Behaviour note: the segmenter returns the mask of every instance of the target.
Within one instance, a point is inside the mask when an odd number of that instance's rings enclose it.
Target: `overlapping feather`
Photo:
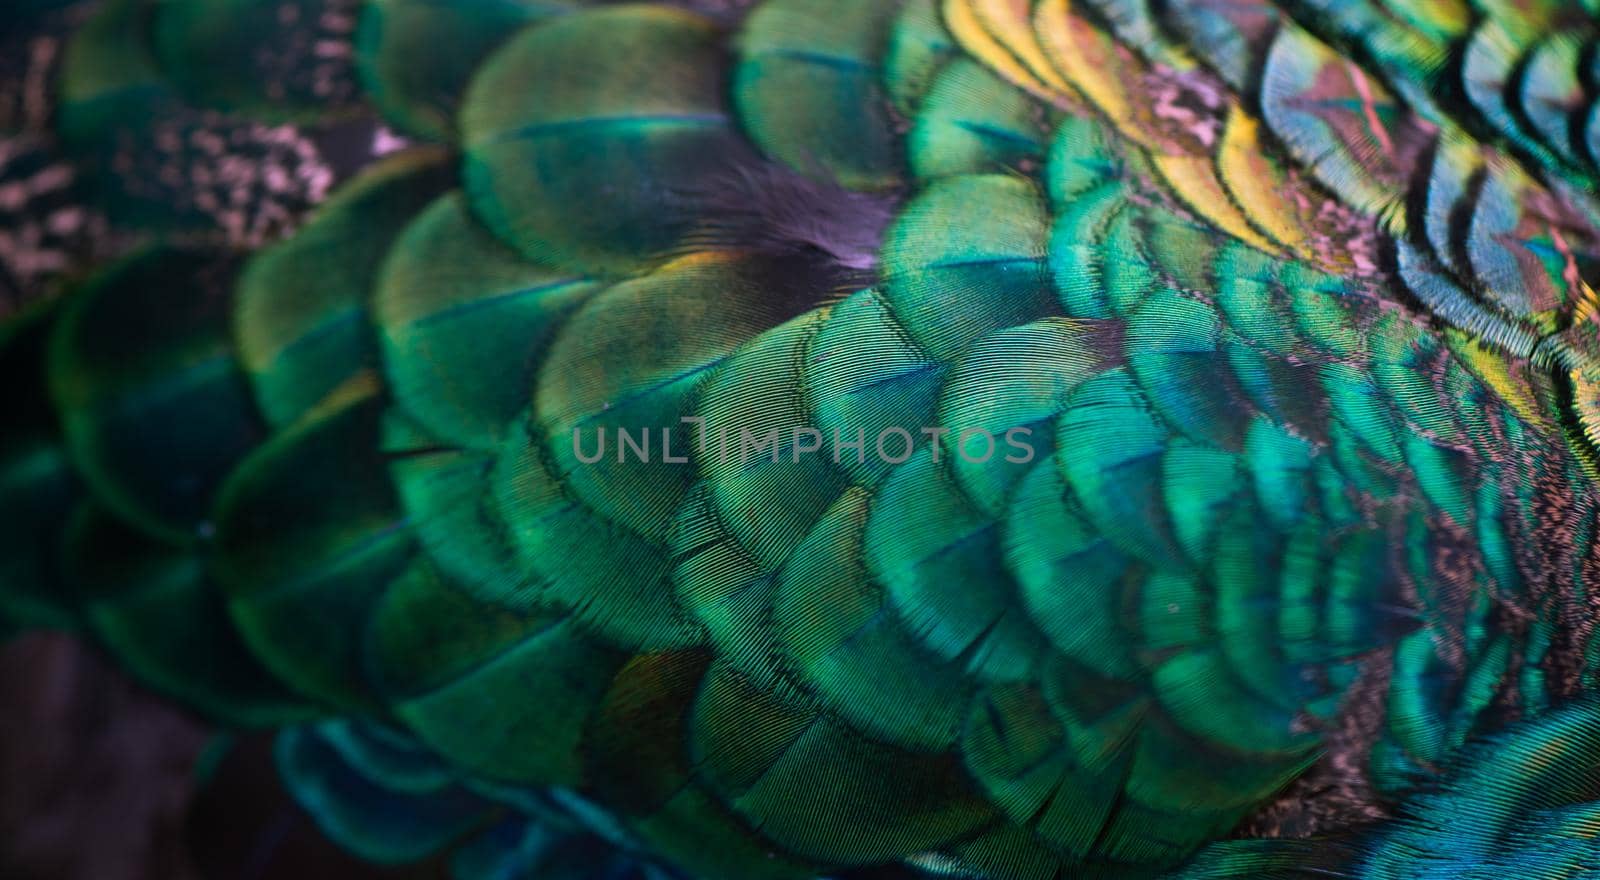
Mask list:
[[[256,724],[351,716],[284,734],[283,769],[330,833],[380,861],[416,856],[460,841],[462,876],[576,870],[577,853],[527,825],[555,817],[695,876],[796,878],[897,866],[944,877],[1226,876],[1332,870],[1376,878],[1434,869],[1420,840],[1455,840],[1451,871],[1526,869],[1541,877],[1583,864],[1595,793],[1575,776],[1594,734],[1592,580],[1600,343],[1596,343],[1593,21],[1573,10],[1480,4],[942,0],[860,3],[766,0],[736,25],[659,5],[382,2],[365,7],[355,63],[377,107],[402,129],[455,146],[408,150],[351,181],[294,236],[252,257],[233,287],[233,256],[159,248],[128,260],[9,332],[0,354],[51,394],[0,447],[0,499],[35,515],[5,548],[7,617],[56,621],[71,607],[146,679],[229,719]],[[306,95],[253,93],[250,52],[211,58],[234,39],[273,40],[260,4],[123,3],[97,17],[68,63],[63,132],[90,146],[150,113],[199,102],[294,116]],[[1407,819],[1312,844],[1221,843],[1305,774],[1354,763],[1369,806],[1400,799]],[[730,204],[737,181],[767,183],[795,204]],[[772,433],[770,448],[728,457],[717,440]],[[410,60],[441,32],[461,35],[460,51]],[[37,545],[62,531],[66,564]],[[174,648],[166,632],[206,632]]]

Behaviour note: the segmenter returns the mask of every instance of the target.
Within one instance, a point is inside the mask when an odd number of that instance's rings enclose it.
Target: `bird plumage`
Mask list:
[[[948,877],[1581,876],[1594,871],[1600,725],[1595,706],[1600,345],[1597,10],[1569,3],[1207,0],[759,0],[740,10],[696,4],[400,0],[105,0],[71,40],[59,77],[56,129],[94,203],[138,241],[122,257],[8,320],[0,355],[21,393],[0,444],[4,616],[15,625],[79,624],[148,683],[227,723],[281,728],[282,773],[329,833],[369,859],[398,862],[452,846],[460,876]],[[250,194],[211,192],[244,174],[214,142],[251,147],[258,169],[293,155],[291,123],[315,130],[365,112],[358,92],[411,143],[342,182],[294,231]]]

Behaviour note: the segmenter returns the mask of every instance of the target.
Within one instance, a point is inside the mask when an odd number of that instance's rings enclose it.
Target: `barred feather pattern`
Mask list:
[[[450,848],[458,877],[776,877],[1568,877],[1596,869],[1600,479],[1600,73],[1593,3],[1381,0],[796,0],[676,5],[565,0],[105,0],[71,40],[61,63],[54,123],[109,220],[142,244],[0,329],[0,362],[26,392],[0,441],[0,612],[11,626],[80,626],[150,685],[226,723],[281,728],[281,772],[328,834],[373,861],[407,861]],[[335,188],[295,233],[257,249],[142,187],[129,152],[215,124],[334,128],[376,113],[406,144]]]

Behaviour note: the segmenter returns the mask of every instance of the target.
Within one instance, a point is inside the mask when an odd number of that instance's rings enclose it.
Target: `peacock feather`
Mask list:
[[[447,851],[457,877],[767,878],[1569,878],[1600,872],[1600,3],[1581,0],[773,0],[620,4],[577,0],[36,0],[16,15],[19,28],[69,23],[51,94],[49,143],[118,247],[0,323],[0,359],[15,395],[0,442],[0,627],[79,627],[146,683],[224,724],[277,729],[280,773],[327,834],[373,862],[404,862]],[[315,160],[352,131],[378,129],[387,154],[332,169]]]

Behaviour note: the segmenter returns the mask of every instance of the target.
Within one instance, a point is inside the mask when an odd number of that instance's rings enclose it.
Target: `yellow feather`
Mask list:
[[[1062,92],[1045,84],[1004,45],[985,28],[974,7],[979,0],[945,0],[943,7],[945,24],[962,48],[1007,80],[1047,102],[1060,103]]]
[[[1448,347],[1476,378],[1493,389],[1498,396],[1512,407],[1518,417],[1526,423],[1548,429],[1553,427],[1546,413],[1546,408],[1536,399],[1534,390],[1519,376],[1515,373],[1505,355],[1488,347],[1464,331],[1452,328],[1445,330],[1444,337]]]
[[[1308,236],[1299,213],[1284,195],[1284,178],[1280,170],[1265,156],[1260,137],[1260,122],[1235,104],[1231,108],[1219,150],[1217,162],[1222,181],[1255,225],[1275,241],[1296,253],[1302,249]]]
[[[1219,229],[1243,242],[1268,253],[1277,253],[1278,249],[1251,226],[1249,220],[1242,214],[1218,179],[1210,157],[1202,155],[1162,154],[1151,151],[1152,164],[1180,199],[1189,207]]]
[[[978,20],[992,36],[1004,46],[1047,86],[1060,95],[1075,96],[1075,92],[1071,85],[1050,62],[1035,36],[1030,18],[1029,0],[971,0],[970,5]]]
[[[1089,102],[1106,115],[1119,132],[1142,147],[1157,148],[1156,138],[1139,123],[1124,83],[1137,74],[1138,70],[1129,70],[1110,37],[1071,12],[1070,0],[1042,0],[1035,9],[1034,28],[1040,44],[1054,66]]]

